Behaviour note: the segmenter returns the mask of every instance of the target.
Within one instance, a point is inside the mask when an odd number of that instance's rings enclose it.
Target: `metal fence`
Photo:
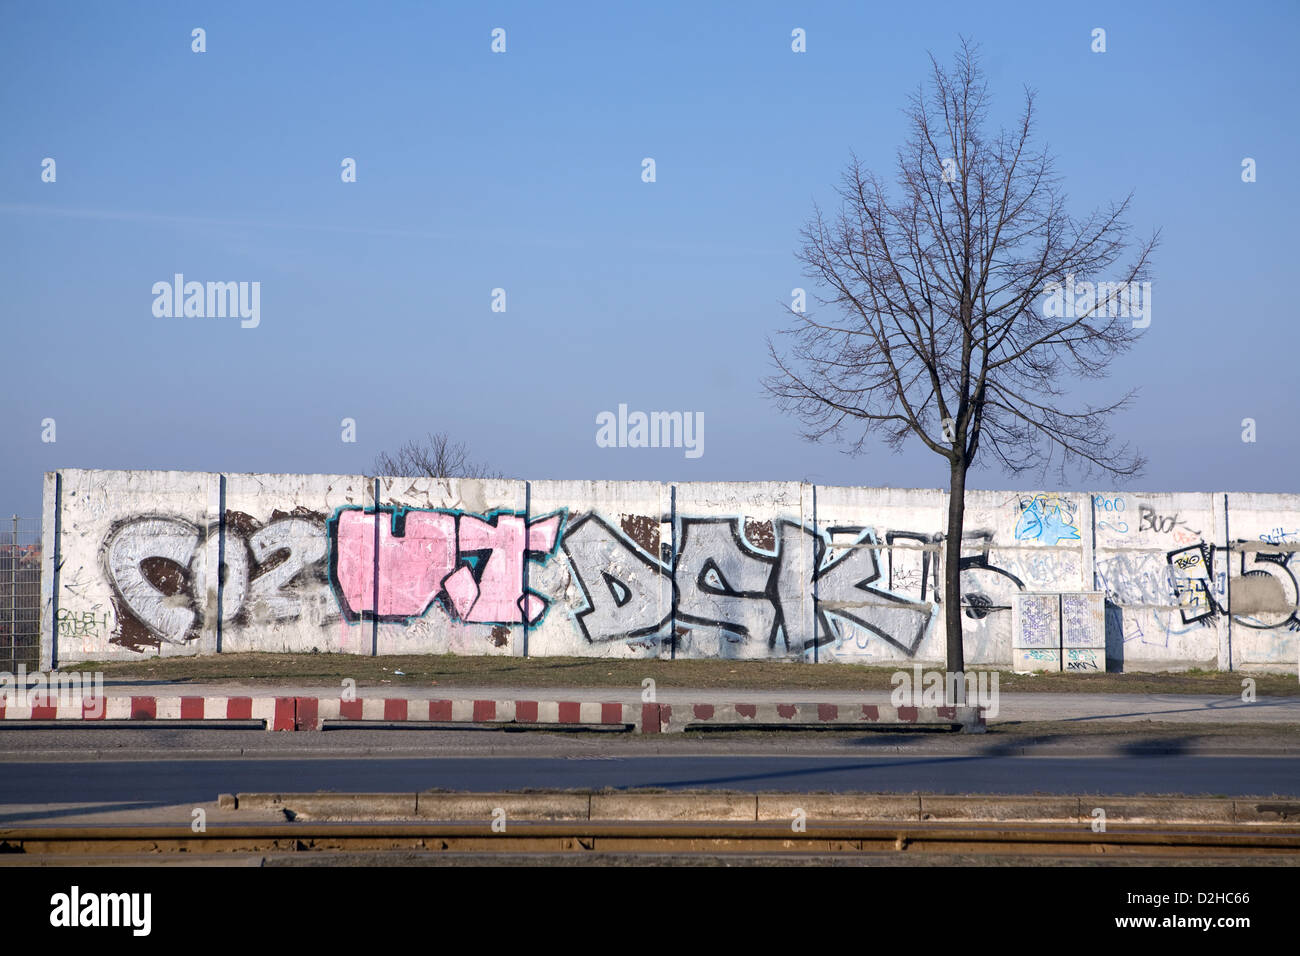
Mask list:
[[[39,519],[21,519],[16,514],[9,520],[0,519],[0,669],[13,673],[21,663],[29,670],[36,670],[39,664],[40,633],[41,523]]]

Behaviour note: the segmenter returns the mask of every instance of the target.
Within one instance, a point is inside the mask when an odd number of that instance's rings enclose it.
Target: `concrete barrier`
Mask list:
[[[814,702],[793,702],[789,703],[753,703],[674,705],[658,704],[660,732],[682,732],[689,728],[712,727],[744,728],[831,727],[914,727],[929,726],[958,727],[967,732],[982,733],[987,729],[983,709],[971,706],[949,707],[912,707],[883,704],[841,704]]]
[[[407,819],[417,816],[417,795],[408,793],[348,794],[323,792],[303,794],[239,794],[234,802],[237,809],[245,810],[282,812],[294,819],[315,820],[355,818],[362,813],[368,818]],[[227,801],[219,800],[219,806],[225,806]]]
[[[1267,823],[1284,823],[1295,824],[1300,823],[1300,801],[1292,800],[1249,800],[1239,799],[1234,801],[1234,822]]]
[[[640,726],[643,716],[641,707],[615,702],[588,702],[541,700],[437,699],[399,697],[343,699],[299,697],[297,701],[297,730],[319,730],[325,721],[359,721],[539,725],[593,726],[635,728]]]
[[[288,731],[297,729],[296,698],[281,696],[131,696],[86,697],[79,700],[26,704],[6,704],[0,696],[0,720],[63,721],[246,721],[261,722],[270,731]]]
[[[706,793],[664,793],[658,794],[600,793],[591,795],[590,820],[675,821],[723,820],[734,821],[754,821],[757,817],[757,797],[752,794],[710,792]]]
[[[1033,822],[1042,821],[1081,821],[1084,813],[1098,804],[1090,804],[1087,811],[1082,810],[1079,797],[1069,796],[1056,797],[1048,796],[1025,797],[1017,796],[922,796],[920,803],[920,822],[979,821]]]
[[[591,795],[584,793],[550,792],[524,793],[476,794],[433,792],[420,792],[416,797],[418,818],[445,821],[491,819],[497,811],[502,811],[509,820],[543,821],[550,820],[586,820],[591,818]]]
[[[287,475],[67,469],[46,474],[43,507],[41,664],[47,670],[68,662],[247,652],[762,659],[939,668],[946,659],[945,614],[957,614],[965,640],[967,669],[1011,666],[1016,596],[1088,592],[1102,613],[1061,616],[1067,671],[1205,669],[1293,671],[1295,629],[1300,626],[1300,495],[969,490],[959,572],[962,601],[949,607],[937,601],[945,556],[946,494],[935,490],[816,486],[794,482],[686,483],[405,478],[354,475]]]
[[[522,700],[430,699],[393,697],[345,699],[296,696],[234,697],[132,696],[110,696],[47,705],[0,705],[0,720],[65,721],[261,721],[268,731],[321,730],[325,721],[353,721],[592,726],[639,728],[644,715],[640,707],[619,703]],[[652,721],[652,732],[658,732],[658,725]]]
[[[807,819],[833,821],[897,821],[916,822],[920,820],[921,797],[914,795],[840,794],[760,794],[757,803],[757,820],[762,821],[790,821],[797,812],[802,812]]]
[[[973,733],[986,730],[982,709],[975,707],[896,707],[886,704],[781,703],[668,705],[544,700],[444,699],[393,697],[360,697],[352,700],[311,696],[132,696],[92,698],[48,704],[0,705],[0,720],[61,721],[259,721],[270,731],[316,731],[327,722],[351,722],[463,724],[534,726],[620,727],[642,733],[678,733],[692,727],[839,727],[958,726]]]
[[[1295,826],[1300,820],[1300,802],[1217,797],[1179,798],[1090,795],[1028,796],[984,795],[961,796],[842,793],[741,793],[722,791],[635,792],[541,791],[501,793],[428,792],[396,794],[348,794],[326,793],[284,794],[248,793],[220,795],[218,803],[221,808],[256,811],[286,811],[296,819],[414,819],[486,823],[503,811],[506,820],[681,823],[715,821],[772,823],[789,822],[801,814],[806,821],[827,824],[862,823],[1067,823],[1089,829],[1094,822],[1093,808],[1105,809],[1107,825],[1166,824],[1170,823]]]

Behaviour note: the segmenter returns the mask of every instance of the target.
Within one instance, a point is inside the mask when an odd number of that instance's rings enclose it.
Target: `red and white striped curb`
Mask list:
[[[640,726],[647,715],[634,705],[594,702],[404,698],[367,698],[347,699],[294,696],[276,697],[199,697],[112,696],[71,702],[13,705],[0,703],[0,720],[62,721],[67,720],[100,721],[147,720],[262,720],[270,731],[319,730],[325,720],[348,721],[551,724]]]
[[[298,729],[318,729],[325,720],[348,721],[410,721],[464,723],[496,723],[622,726],[640,727],[644,716],[635,706],[621,703],[526,700],[359,698],[351,701],[326,698],[298,698]]]
[[[216,720],[262,721],[269,731],[320,730],[324,721],[347,721],[518,724],[634,727],[639,733],[672,733],[698,726],[750,726],[759,727],[843,725],[898,726],[959,725],[968,731],[981,732],[986,728],[983,710],[977,707],[900,707],[882,704],[781,703],[683,704],[588,702],[541,700],[390,698],[371,697],[352,699],[294,696],[273,697],[217,696],[113,696],[56,703],[7,704],[0,697],[0,719],[41,721]]]
[[[67,720],[103,721],[144,720],[259,720],[265,722],[269,730],[294,730],[295,697],[257,697],[109,696],[100,698],[86,697],[79,701],[59,701],[37,698],[30,704],[13,705],[0,696],[0,720],[62,721]]]

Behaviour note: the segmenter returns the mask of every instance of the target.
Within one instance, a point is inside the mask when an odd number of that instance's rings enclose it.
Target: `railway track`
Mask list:
[[[91,858],[135,858],[137,862],[204,858],[206,862],[225,854],[246,855],[385,853],[570,856],[664,854],[708,857],[770,855],[940,854],[1075,857],[1115,856],[1171,859],[1267,857],[1300,864],[1300,826],[1117,824],[1098,834],[1085,824],[917,823],[808,824],[803,832],[793,832],[789,823],[709,821],[683,823],[598,821],[511,823],[505,832],[495,832],[489,823],[427,822],[342,823],[295,822],[211,826],[201,834],[182,826],[35,827],[0,829],[0,865],[15,865],[83,862]]]

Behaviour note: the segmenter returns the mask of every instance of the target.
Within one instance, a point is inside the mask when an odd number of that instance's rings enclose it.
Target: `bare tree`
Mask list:
[[[400,446],[394,453],[383,452],[375,460],[373,473],[379,476],[418,477],[480,477],[499,478],[503,475],[470,458],[468,447],[462,442],[453,441],[446,433],[427,433],[426,442],[409,441]]]
[[[1141,289],[1159,233],[1134,246],[1130,263],[1111,273],[1129,245],[1128,198],[1078,220],[1070,215],[1047,149],[1031,148],[1035,94],[1026,88],[1023,111],[1012,130],[984,131],[989,102],[976,47],[964,40],[950,70],[931,57],[931,89],[914,92],[905,111],[911,132],[896,154],[896,196],[854,156],[839,185],[840,211],[828,219],[818,207],[801,233],[804,274],[826,293],[814,299],[833,314],[823,317],[789,308],[797,321],[781,333],[793,340],[787,353],[768,342],[775,369],[763,382],[780,407],[800,418],[807,440],[847,439],[850,454],[861,454],[876,436],[897,452],[911,436],[948,461],[950,497],[944,555],[947,670],[964,671],[959,574],[967,472],[985,451],[1010,474],[1081,464],[1083,471],[1136,476],[1145,462],[1126,445],[1113,448],[1107,420],[1136,396],[1131,390],[1114,402],[1063,407],[1063,381],[1104,378],[1110,359],[1131,347],[1144,324],[1131,321],[1132,291]],[[1052,291],[1068,296],[1062,310],[1036,300]],[[1083,282],[1106,279],[1089,302]]]

